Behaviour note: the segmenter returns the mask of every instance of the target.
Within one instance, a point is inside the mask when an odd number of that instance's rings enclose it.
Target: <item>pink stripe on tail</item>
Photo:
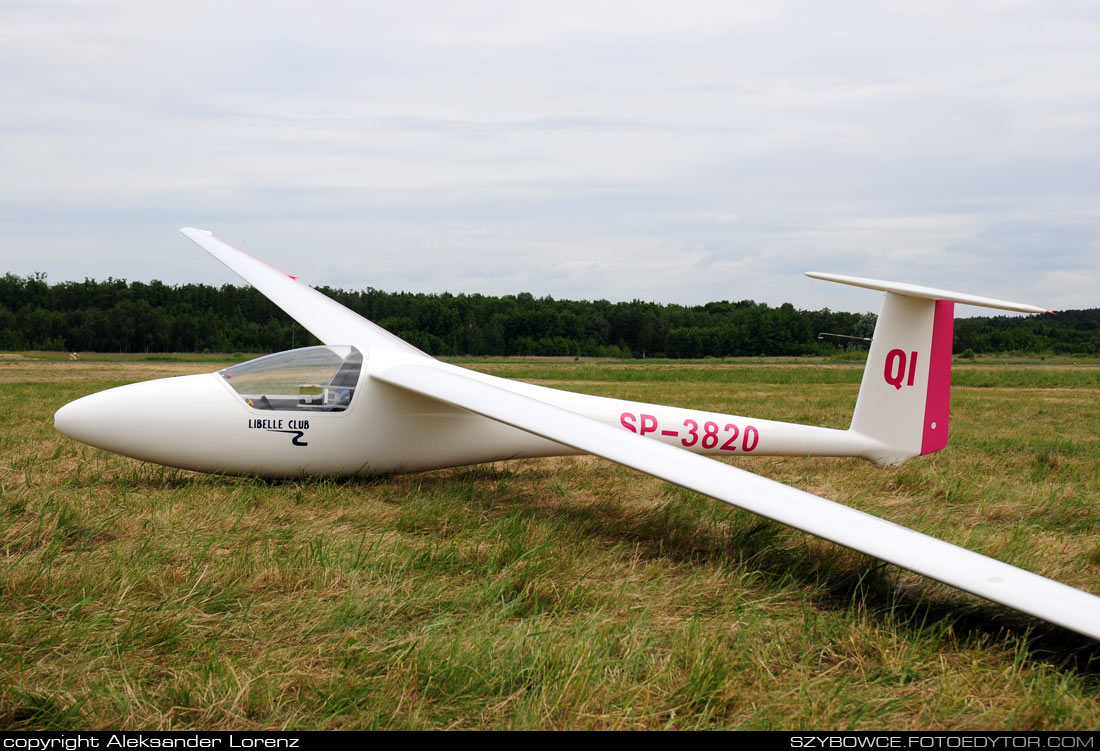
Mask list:
[[[950,405],[950,393],[953,337],[954,301],[937,300],[935,306],[929,373],[923,429],[921,455],[939,451],[948,444],[948,424]]]

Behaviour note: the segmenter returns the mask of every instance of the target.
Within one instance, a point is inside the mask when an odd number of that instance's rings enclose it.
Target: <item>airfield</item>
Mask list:
[[[197,474],[134,461],[76,443],[52,429],[52,412],[71,399],[127,382],[214,370],[249,355],[218,357],[0,353],[0,398],[5,410],[0,459],[0,728],[573,729],[1086,729],[1100,727],[1100,643],[603,460],[585,457],[518,461],[402,476],[281,482]],[[1001,358],[955,362],[950,447],[891,469],[848,458],[756,458],[731,460],[739,466],[1100,595],[1100,359]],[[528,359],[456,361],[475,370],[587,393],[839,428],[848,427],[863,363],[804,358],[662,362]]]

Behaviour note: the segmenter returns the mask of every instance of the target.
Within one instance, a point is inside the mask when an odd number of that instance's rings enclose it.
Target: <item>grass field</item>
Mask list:
[[[70,399],[129,381],[216,369],[219,361],[90,359],[74,362],[0,354],[0,604],[0,728],[417,728],[1050,729],[1100,727],[1100,643],[600,460],[581,458],[520,461],[389,478],[287,482],[201,475],[145,464],[80,445],[53,431],[52,413]],[[956,365],[951,446],[939,454],[886,470],[858,460],[779,458],[737,459],[740,466],[1100,594],[1100,365],[1015,361]],[[590,393],[846,428],[862,371],[859,364],[470,361],[475,369]]]

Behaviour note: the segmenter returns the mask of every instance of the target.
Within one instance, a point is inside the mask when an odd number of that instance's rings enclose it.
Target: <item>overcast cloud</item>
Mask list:
[[[852,310],[878,308],[875,294],[804,279],[801,271],[822,270],[929,284],[1058,308],[1100,306],[1100,9],[1094,2],[981,3],[579,2],[186,2],[35,2],[0,3],[0,272],[47,271],[50,281],[114,278],[222,284],[239,280],[174,231],[181,226],[202,226],[312,283],[351,288],[648,300],[694,304],[722,298]]]

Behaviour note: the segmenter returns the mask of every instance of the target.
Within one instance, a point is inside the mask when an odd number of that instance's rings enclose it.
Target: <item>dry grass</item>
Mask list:
[[[216,364],[27,361],[0,357],[0,388],[7,418],[0,438],[0,727],[15,728],[1093,728],[1100,722],[1095,642],[633,472],[590,458],[537,460],[377,479],[281,482],[206,476],[151,466],[78,445],[52,430],[52,412],[69,399],[125,381],[214,369]],[[1100,389],[1072,368],[1065,383],[1049,369],[1010,363],[980,371],[989,386],[956,388],[950,450],[886,471],[855,460],[766,458],[739,461],[739,465],[1099,593]],[[770,384],[767,364],[747,375],[727,364],[662,367],[649,380],[644,366],[613,366],[623,377],[587,379],[572,362],[478,364],[587,392],[837,426],[846,424],[857,387],[858,366],[783,366],[782,384]]]

